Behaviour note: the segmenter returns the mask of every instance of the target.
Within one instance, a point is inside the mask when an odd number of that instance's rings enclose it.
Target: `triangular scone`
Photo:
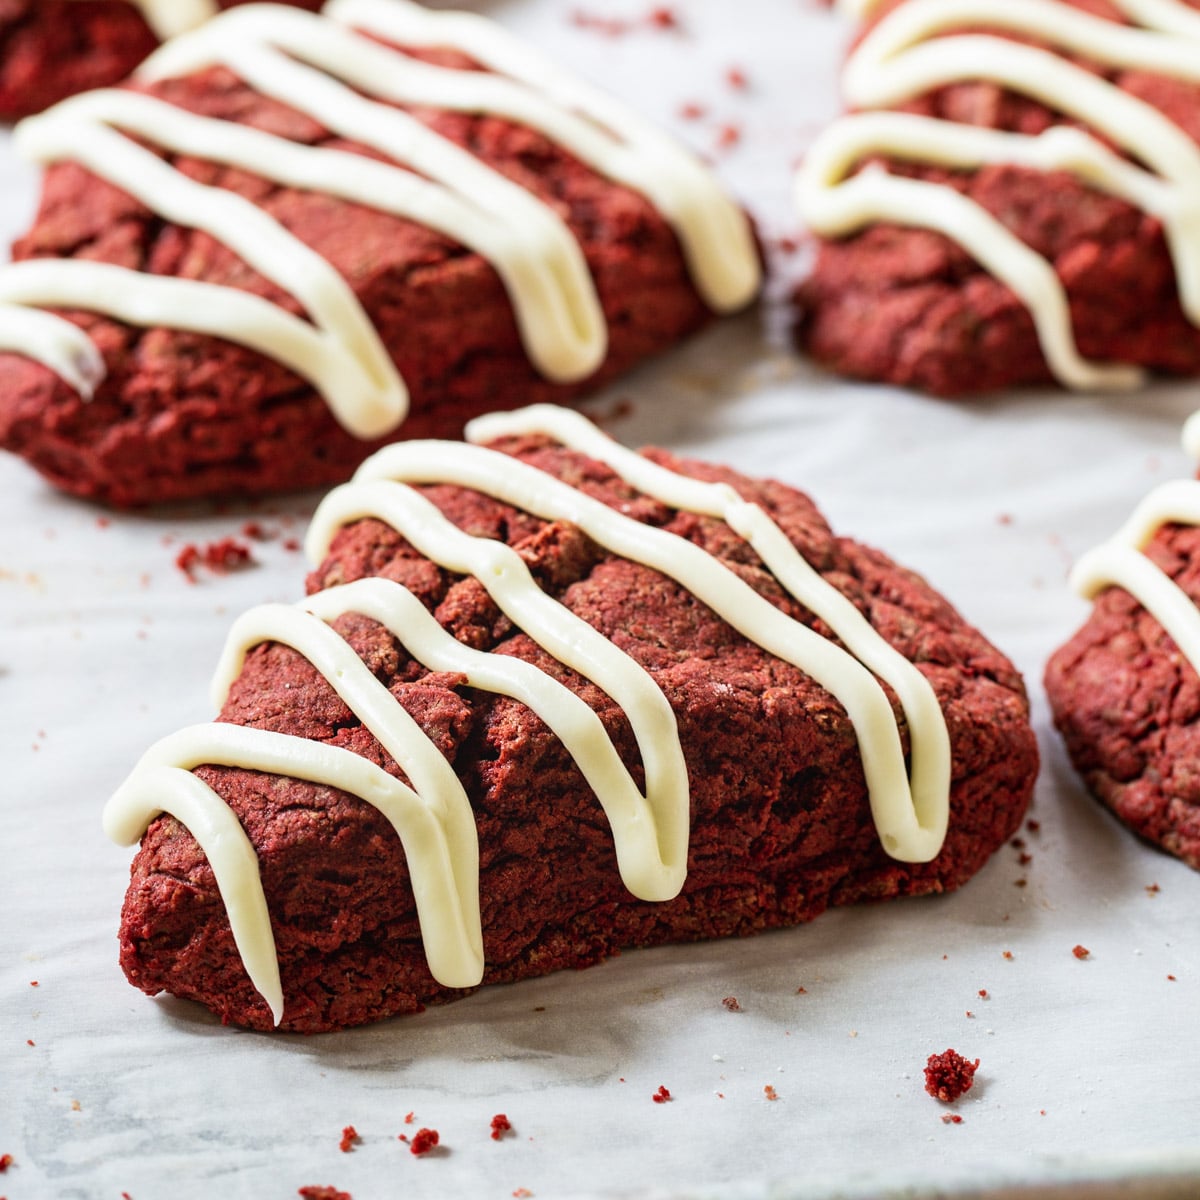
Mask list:
[[[798,292],[800,344],[819,361],[838,373],[957,396],[1048,380],[1089,391],[1133,387],[1145,369],[1175,374],[1200,374],[1200,230],[1196,184],[1200,176],[1200,2],[1196,0],[842,0],[841,7],[867,19],[841,77],[849,111],[807,150],[796,184],[801,220],[821,239],[813,270]]]
[[[1053,714],[1074,764],[1090,791],[1135,832],[1200,870],[1200,691],[1200,479],[1170,481],[1149,493],[1114,536],[1085,555],[1074,568],[1073,581],[1080,592],[1096,601],[1091,614],[1076,634],[1049,659],[1044,679]],[[1200,460],[1200,417],[1193,417],[1185,427],[1185,449]]]
[[[722,467],[623,450],[577,414],[545,406],[477,422],[469,436],[485,445],[404,442],[379,453],[317,510],[308,545],[317,562],[307,601],[252,610],[235,624],[215,688],[225,698],[219,723],[185,730],[154,747],[110,802],[105,825],[122,842],[141,842],[123,912],[120,961],[135,986],[199,1000],[229,1023],[319,1032],[413,1011],[474,986],[595,963],[623,948],[755,932],[816,917],[826,906],[948,890],[963,884],[1020,823],[1038,766],[1023,684],[1014,667],[922,580],[875,551],[833,535],[808,498],[781,483],[754,481]]]
[[[344,480],[373,449],[399,437],[458,436],[468,417],[537,400],[565,401],[588,392],[757,295],[761,262],[749,220],[697,157],[627,107],[551,63],[495,23],[473,14],[431,10],[408,0],[332,0],[319,15],[271,4],[236,8],[159,48],[127,87],[79,95],[17,126],[14,147],[48,168],[38,219],[0,272],[0,446],[23,456],[60,488],[117,505],[321,486]]]

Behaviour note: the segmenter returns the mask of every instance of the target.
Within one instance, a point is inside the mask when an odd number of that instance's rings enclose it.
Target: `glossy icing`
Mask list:
[[[1193,600],[1144,552],[1158,531],[1168,524],[1200,526],[1200,479],[1172,480],[1153,489],[1136,507],[1124,523],[1107,541],[1083,555],[1071,571],[1071,584],[1085,599],[1093,599],[1107,587],[1116,586],[1127,592],[1161,624],[1196,671],[1200,674],[1200,611]],[[1186,453],[1200,460],[1200,413],[1196,413],[1185,424],[1182,440]]]
[[[118,842],[134,843],[158,810],[197,821],[251,979],[280,1019],[284,1003],[261,883],[243,842],[230,831],[225,801],[188,771],[201,761],[296,776],[350,792],[386,811],[407,853],[431,973],[446,986],[472,986],[482,978],[477,847],[468,799],[443,756],[329,624],[344,612],[362,613],[382,623],[430,670],[461,672],[473,687],[518,699],[538,714],[569,750],[609,819],[623,883],[640,899],[663,902],[677,895],[685,880],[690,813],[686,763],[672,709],[652,676],[607,638],[542,591],[517,553],[502,543],[460,531],[413,485],[445,482],[479,491],[547,520],[570,520],[611,553],[644,564],[675,580],[756,644],[811,676],[843,704],[857,734],[874,819],[886,852],[905,861],[927,862],[937,854],[946,834],[951,767],[949,734],[935,695],[924,676],[886,643],[850,603],[811,569],[770,516],[726,485],[693,480],[620,448],[577,413],[541,406],[477,421],[467,431],[472,442],[535,431],[608,464],[629,485],[669,506],[723,520],[752,546],[782,586],[835,631],[839,645],[784,614],[704,549],[667,531],[638,522],[526,463],[475,444],[414,441],[389,446],[364,463],[352,482],[329,493],[315,514],[305,547],[313,563],[322,560],[337,529],[369,515],[392,525],[423,555],[453,573],[475,577],[518,628],[559,661],[602,688],[624,710],[635,735],[647,783],[643,794],[623,765],[595,713],[569,690],[529,663],[469,649],[443,630],[415,596],[393,580],[371,579],[328,589],[294,606],[272,605],[253,610],[235,623],[215,679],[214,700],[221,703],[250,648],[262,642],[283,642],[307,657],[405,772],[409,788],[361,758],[300,739],[218,723],[185,730],[152,748],[105,809],[106,829]],[[880,679],[891,685],[903,710],[911,744],[911,781],[894,710]]]
[[[1136,369],[1084,360],[1076,348],[1067,296],[1050,262],[1019,240],[983,207],[948,186],[900,177],[873,166],[855,173],[856,165],[873,155],[964,170],[1002,163],[1070,172],[1091,186],[1126,200],[1161,220],[1176,270],[1181,301],[1190,321],[1200,325],[1200,147],[1156,108],[1052,51],[978,31],[991,29],[1037,40],[1113,68],[1142,69],[1200,84],[1200,14],[1175,0],[1112,0],[1133,25],[1121,25],[1051,0],[909,0],[880,19],[850,55],[843,77],[847,102],[856,110],[833,124],[809,150],[796,182],[797,203],[808,226],[825,237],[846,236],[875,221],[933,229],[954,240],[1021,298],[1031,313],[1047,363],[1062,384],[1078,388],[1128,388],[1142,377]],[[1033,98],[1083,123],[1137,161],[1127,160],[1084,129],[1057,125],[1034,137],[882,110],[952,83],[981,80]],[[864,16],[878,6],[873,0],[852,0],[847,7]]]
[[[540,131],[604,176],[646,194],[676,231],[698,289],[711,308],[730,312],[751,300],[760,282],[759,262],[747,220],[697,159],[616,101],[566,76],[491,22],[466,14],[430,12],[405,0],[338,0],[321,16],[268,4],[238,7],[160,48],[138,71],[143,80],[168,79],[222,63],[255,89],[312,117],[327,130],[382,153],[387,163],[334,149],[303,146],[235,123],[198,116],[140,93],[107,89],[75,97],[16,127],[18,151],[42,164],[69,159],[127,192],[167,221],[208,232],[294,300],[309,319],[234,288],[75,260],[33,260],[0,270],[0,348],[37,358],[87,398],[103,377],[103,362],[84,331],[45,308],[89,309],[140,326],[164,326],[205,333],[254,348],[287,366],[322,394],[341,425],[360,438],[380,437],[401,425],[409,403],[404,383],[353,292],[336,270],[262,209],[235,194],[189,179],[140,144],[241,168],[284,186],[320,191],[425,224],[477,252],[494,266],[508,292],[526,351],[538,371],[553,382],[576,382],[593,373],[607,354],[607,328],[579,242],[551,207],[396,107],[400,103],[500,115]],[[369,32],[417,46],[456,46],[499,73],[438,68],[380,44]]]

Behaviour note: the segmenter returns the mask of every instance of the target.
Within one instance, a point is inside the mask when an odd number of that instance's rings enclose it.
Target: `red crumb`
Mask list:
[[[1002,513],[997,516],[997,521],[1000,525],[1005,526],[1011,525],[1013,522],[1013,518],[1011,514],[1007,513]]]
[[[652,1100],[656,1103],[660,1104],[668,1102],[672,1099],[671,1094],[665,1086],[660,1085],[656,1092],[652,1096]]]
[[[1029,832],[1036,833],[1040,830],[1040,822],[1034,819],[1030,819],[1026,821],[1026,828]]]
[[[7,1172],[8,1168],[14,1163],[14,1159],[12,1153],[5,1153],[0,1156],[0,1173]]]
[[[727,996],[722,999],[721,1003],[725,1009],[731,1012],[742,1012],[740,1004],[735,996]]]
[[[974,1013],[970,1010],[965,1010],[965,1017],[974,1019]]]
[[[768,1084],[764,1086],[763,1091],[766,1100],[770,1101],[774,1101],[779,1098],[775,1088],[772,1085]]]
[[[801,986],[796,989],[796,994],[807,994],[807,988]]]
[[[104,516],[100,516],[96,518],[96,526],[101,529],[105,529],[111,526],[111,518]]]
[[[741,140],[742,134],[740,126],[734,123],[725,123],[718,128],[716,136],[716,145],[718,149],[730,149],[738,144]]]
[[[737,66],[732,66],[727,71],[725,77],[726,81],[731,88],[737,91],[745,91],[749,85],[748,78],[744,70]]]
[[[348,1153],[354,1144],[361,1142],[361,1138],[353,1125],[349,1125],[343,1128],[339,1145],[339,1149],[344,1153]]]
[[[1089,950],[1080,944],[1076,944],[1072,950],[1073,955],[1078,959],[1086,959],[1089,955]]]
[[[1168,974],[1166,977],[1168,981],[1177,981],[1175,974]]]
[[[298,1188],[298,1195],[307,1200],[352,1200],[351,1193],[343,1192],[332,1186],[326,1185],[322,1186],[311,1185]]]
[[[1149,885],[1146,885],[1145,890],[1151,895],[1158,894],[1161,890],[1160,885],[1153,883]]]
[[[570,22],[580,28],[586,29],[612,37],[625,36],[639,27],[670,30],[680,29],[679,18],[673,9],[666,7],[658,7],[649,11],[643,19],[627,19],[610,17],[579,9],[573,10],[569,17]]]
[[[1014,957],[1011,951],[1006,950],[1002,952],[1002,957],[1007,960],[1013,960]]]
[[[35,988],[39,986],[39,981],[35,979],[30,981],[30,986]]]
[[[974,1076],[979,1065],[979,1058],[973,1064],[951,1048],[940,1054],[929,1056],[925,1070],[925,1091],[942,1102],[954,1102],[973,1086]]]
[[[800,246],[800,239],[792,236],[785,235],[775,239],[773,245],[782,253],[786,255],[791,255],[796,253]]]
[[[979,997],[985,999],[989,999],[989,993],[987,989],[981,988],[978,992]]]
[[[192,543],[187,544],[177,553],[175,565],[194,583],[194,570],[202,566],[215,573],[225,573],[252,564],[254,560],[248,545],[229,536],[210,543],[201,548]]]
[[[1032,855],[1027,852],[1022,852],[1018,857],[1018,861],[1020,865],[1028,865],[1032,860]]]
[[[1028,880],[1024,878],[1020,878],[1014,881],[1014,886],[1019,887],[1026,887],[1028,884]]]
[[[405,1125],[410,1125],[414,1122],[415,1116],[415,1112],[411,1111],[406,1114],[404,1121]]]
[[[291,552],[295,552],[301,550],[301,544],[300,540],[294,537],[289,537],[283,541],[282,545],[285,550]]]
[[[500,1140],[505,1132],[511,1131],[512,1127],[511,1123],[505,1114],[497,1114],[492,1117],[490,1124],[492,1140]]]
[[[957,1114],[946,1113],[941,1116],[941,1119],[944,1124],[959,1124],[963,1122],[963,1117]]]
[[[705,116],[707,112],[707,107],[698,102],[692,101],[681,104],[678,110],[678,114],[682,119],[689,120],[698,120]]]
[[[27,1039],[27,1045],[31,1047],[35,1047],[35,1043],[33,1039]]]
[[[519,1187],[512,1192],[512,1196],[517,1200],[527,1200],[535,1194],[528,1189],[523,1187]]]
[[[1018,837],[1013,837],[1010,842],[1011,846],[1016,849],[1023,849],[1026,844],[1022,838]]]
[[[429,1128],[421,1128],[412,1138],[410,1148],[411,1153],[418,1156],[426,1154],[433,1150],[438,1146],[440,1139],[437,1131]]]

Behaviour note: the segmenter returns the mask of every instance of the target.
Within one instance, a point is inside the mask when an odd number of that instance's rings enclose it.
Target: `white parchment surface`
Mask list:
[[[802,0],[678,0],[679,31],[654,27],[646,0],[513,0],[479,5],[654,115],[708,154],[759,219],[776,274],[769,303],[629,378],[594,403],[616,436],[776,476],[811,493],[838,530],[879,546],[925,575],[1019,664],[1030,687],[1044,763],[1024,847],[1007,847],[958,895],[829,914],[810,926],[754,939],[629,953],[598,968],[490,990],[426,1015],[326,1037],[265,1036],[224,1028],[194,1006],[135,992],[118,971],[115,932],[131,852],[107,843],[98,823],[103,802],[152,740],[211,715],[206,684],[230,620],[247,606],[300,597],[305,564],[295,546],[315,495],[244,508],[110,514],[56,495],[17,459],[0,458],[0,1153],[14,1156],[0,1186],[6,1198],[293,1198],[302,1185],[335,1185],[358,1200],[397,1197],[766,1197],[1200,1196],[1200,875],[1135,840],[1081,791],[1050,725],[1040,683],[1045,660],[1087,613],[1064,583],[1070,561],[1112,531],[1153,483],[1192,472],[1177,443],[1180,423],[1200,402],[1196,385],[1160,385],[1125,399],[1024,391],[962,406],[825,377],[789,349],[781,298],[803,260],[777,240],[797,233],[789,202],[791,168],[817,127],[837,109],[835,67],[848,31],[834,15]],[[189,582],[173,562],[181,546],[238,534],[250,519],[272,536],[253,544],[253,568]],[[922,1090],[925,1058],[950,1046],[981,1062],[975,1088],[954,1107],[960,1124]],[[34,203],[34,177],[0,141],[0,234],[20,232]],[[609,37],[572,20],[579,11],[636,21],[627,36]],[[417,1159],[397,1137],[437,1128],[440,1150]],[[494,1142],[488,1123],[506,1113],[513,1132]],[[347,1124],[362,1136],[349,1154],[337,1146]]]

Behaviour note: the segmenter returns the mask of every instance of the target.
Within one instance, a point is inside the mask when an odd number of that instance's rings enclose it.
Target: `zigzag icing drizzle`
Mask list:
[[[841,117],[814,143],[797,178],[796,195],[802,217],[815,232],[828,237],[845,236],[877,220],[936,230],[959,244],[1024,302],[1031,313],[1048,366],[1061,384],[1077,388],[1128,389],[1142,378],[1138,370],[1083,360],[1076,347],[1066,293],[1051,264],[1016,237],[980,205],[947,186],[903,178],[872,167],[854,174],[855,165],[873,154],[967,171],[988,164],[1014,164],[1047,171],[1066,170],[1091,186],[1125,200],[1161,220],[1175,268],[1182,305],[1191,323],[1200,325],[1200,147],[1159,110],[1051,51],[976,32],[951,34],[956,30],[986,27],[1037,39],[1112,68],[1141,69],[1200,84],[1200,14],[1176,0],[1111,0],[1136,27],[1120,25],[1051,0],[909,0],[879,21],[849,57],[843,79],[848,104],[862,110],[880,110],[956,82],[983,80],[1031,97],[1092,127],[1145,166],[1121,157],[1084,130],[1059,125],[1032,137],[895,112],[865,111]],[[851,0],[843,6],[866,16],[879,0]]]
[[[639,792],[594,712],[569,690],[529,663],[466,648],[440,627],[419,600],[398,583],[376,578],[327,589],[294,606],[268,605],[252,610],[235,623],[214,682],[214,701],[220,705],[250,648],[261,642],[287,643],[308,658],[405,772],[411,787],[347,750],[224,723],[191,727],[165,739],[149,751],[105,808],[105,831],[122,844],[135,844],[156,814],[170,812],[191,830],[211,863],[248,975],[280,1021],[283,999],[269,918],[253,849],[223,799],[189,771],[201,763],[224,764],[296,777],[351,792],[384,812],[404,844],[431,973],[447,987],[473,986],[484,974],[478,891],[478,849],[469,801],[447,761],[329,624],[344,612],[362,613],[384,624],[428,670],[462,672],[471,687],[518,699],[540,716],[570,751],[610,821],[622,881],[641,900],[666,901],[678,894],[685,880],[690,815],[687,770],[673,712],[653,677],[609,640],[539,589],[519,555],[501,542],[464,534],[414,488],[419,483],[449,483],[479,491],[548,520],[569,520],[610,551],[674,578],[754,643],[810,675],[842,703],[855,727],[875,822],[885,850],[904,861],[929,861],[939,852],[947,829],[951,762],[949,736],[938,702],[926,678],[877,634],[855,607],[811,568],[767,514],[727,485],[705,483],[677,474],[616,445],[578,414],[546,405],[475,421],[467,435],[475,443],[514,433],[539,432],[608,464],[622,480],[670,507],[723,519],[752,546],[783,587],[833,629],[845,650],[779,611],[709,553],[685,539],[627,517],[542,471],[479,445],[413,441],[388,447],[362,465],[353,482],[329,493],[314,516],[306,546],[313,563],[321,561],[338,527],[371,515],[395,527],[421,553],[449,571],[476,577],[511,620],[551,655],[600,687],[624,709],[635,735],[645,772],[646,793]],[[898,696],[910,735],[911,779],[907,770],[895,714],[880,679]]]
[[[132,5],[140,10],[145,20],[159,40],[164,40],[191,30],[217,14],[219,10],[216,0],[128,0]]]
[[[597,172],[647,195],[675,230],[698,289],[711,308],[726,312],[746,304],[757,290],[760,268],[747,221],[696,158],[622,105],[559,71],[492,23],[470,14],[431,12],[405,0],[333,0],[323,16],[267,4],[239,7],[160,48],[141,68],[138,77],[156,81],[223,63],[256,90],[304,113],[330,132],[380,151],[386,163],[348,152],[305,146],[228,121],[201,117],[143,94],[107,89],[75,97],[17,126],[16,145],[23,154],[42,163],[71,160],[132,195],[165,220],[207,232],[298,302],[308,319],[230,286],[148,275],[114,265],[74,260],[30,260],[0,270],[0,347],[41,361],[87,398],[104,378],[103,359],[82,329],[42,309],[54,307],[97,311],[134,325],[168,327],[213,335],[253,348],[284,364],[319,390],[342,426],[363,439],[381,436],[399,427],[408,409],[407,389],[354,292],[333,267],[258,206],[233,193],[191,180],[136,142],[246,170],[283,186],[319,191],[419,222],[467,246],[493,264],[508,292],[526,351],[538,371],[556,383],[586,379],[603,361],[608,343],[604,317],[579,242],[551,207],[388,102],[498,115],[541,131]],[[369,34],[414,47],[457,47],[496,73],[431,66],[382,45]]]
[[[1162,570],[1143,553],[1159,529],[1168,523],[1200,526],[1200,479],[1170,481],[1156,488],[1142,500],[1121,528],[1107,541],[1083,555],[1071,572],[1071,585],[1086,599],[1092,599],[1111,585],[1125,590],[1160,623],[1196,671],[1200,674],[1200,611],[1193,600]],[[1182,439],[1185,452],[1200,461],[1200,412],[1186,422]]]

